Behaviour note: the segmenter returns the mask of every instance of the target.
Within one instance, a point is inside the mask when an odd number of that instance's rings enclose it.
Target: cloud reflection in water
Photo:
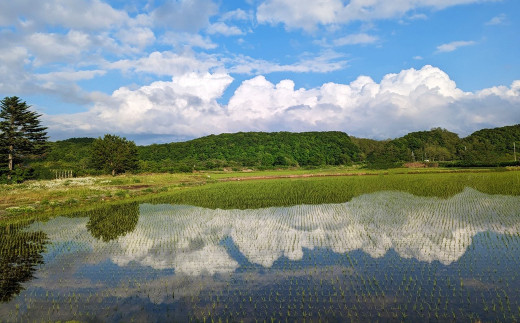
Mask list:
[[[108,258],[121,267],[133,262],[156,269],[175,269],[176,273],[195,275],[233,272],[240,265],[229,254],[221,241],[229,236],[244,256],[252,263],[270,267],[280,256],[299,261],[303,255],[303,248],[312,249],[316,247],[329,248],[335,252],[342,253],[359,249],[374,257],[382,257],[389,249],[393,249],[402,257],[428,262],[438,261],[446,265],[458,260],[465,252],[475,234],[489,230],[499,233],[518,232],[520,227],[520,197],[489,195],[467,188],[462,192],[448,199],[415,196],[407,193],[388,191],[362,195],[342,204],[304,205],[247,210],[217,210],[186,206],[142,204],[139,219],[134,230],[107,243],[92,237],[86,230],[87,218],[58,218],[34,226],[46,233],[55,246],[60,246],[60,242],[73,240],[88,251],[85,261],[95,263]]]

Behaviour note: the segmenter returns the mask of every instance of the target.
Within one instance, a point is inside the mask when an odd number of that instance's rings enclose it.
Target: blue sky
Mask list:
[[[515,0],[401,0],[255,0],[233,1],[193,0],[106,1],[94,0],[0,1],[0,97],[18,95],[41,113],[52,140],[114,133],[134,140],[139,144],[184,140],[210,134],[241,131],[312,131],[339,130],[355,136],[379,139],[398,137],[409,132],[441,126],[464,136],[479,129],[520,123],[520,20],[520,2]]]

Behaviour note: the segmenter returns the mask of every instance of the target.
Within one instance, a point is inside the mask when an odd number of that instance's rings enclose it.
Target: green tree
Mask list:
[[[114,135],[107,134],[102,138],[100,137],[92,143],[91,162],[93,167],[97,169],[103,169],[111,173],[113,176],[119,173],[126,171],[136,170],[138,166],[138,152],[135,143],[124,138]]]
[[[2,151],[2,164],[6,163],[8,173],[7,177],[10,181],[13,172],[14,166],[17,162],[21,162],[25,158],[33,158],[43,154],[47,147],[47,137],[46,128],[40,125],[40,115],[33,111],[29,110],[30,106],[26,102],[15,96],[11,97],[6,97],[1,101],[0,120],[0,148]]]
[[[424,150],[425,155],[429,160],[434,161],[443,161],[448,160],[452,157],[449,151],[446,147],[442,147],[434,145],[427,145]]]

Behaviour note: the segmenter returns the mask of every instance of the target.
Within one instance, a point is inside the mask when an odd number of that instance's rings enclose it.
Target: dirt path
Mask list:
[[[234,177],[219,179],[218,181],[222,182],[235,181],[257,180],[276,179],[302,178],[319,177],[329,177],[352,176],[369,176],[380,175],[373,173],[333,173],[331,174],[305,174],[283,175],[261,176],[239,177]]]

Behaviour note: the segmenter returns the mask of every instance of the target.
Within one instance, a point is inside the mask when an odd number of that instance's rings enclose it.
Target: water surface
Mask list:
[[[382,321],[393,320],[425,321],[517,321],[520,317],[520,283],[517,270],[520,264],[520,197],[489,195],[470,189],[466,190],[448,199],[420,197],[400,192],[381,192],[359,196],[346,203],[269,208],[250,210],[216,210],[180,205],[130,204],[86,217],[60,217],[3,232],[2,251],[0,321],[48,320],[111,321],[164,321],[168,320],[215,321],[265,321]]]

